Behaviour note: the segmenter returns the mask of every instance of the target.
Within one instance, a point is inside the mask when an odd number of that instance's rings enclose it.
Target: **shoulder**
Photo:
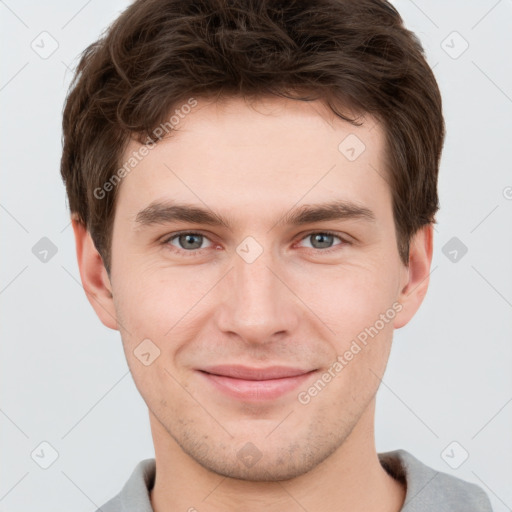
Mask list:
[[[97,512],[124,512],[119,495],[117,495],[111,499],[95,511]]]
[[[478,486],[443,472],[434,469],[424,464],[405,450],[395,450],[395,451],[378,454],[381,464],[391,476],[405,483],[406,487],[406,498],[401,512],[419,512],[435,510],[439,512],[453,512],[463,510],[467,512],[492,512],[492,508],[487,494]]]
[[[129,478],[119,493],[95,511],[98,512],[153,512],[151,505],[149,494],[150,489],[153,488],[156,468],[155,459],[146,459],[139,462],[133,470]]]

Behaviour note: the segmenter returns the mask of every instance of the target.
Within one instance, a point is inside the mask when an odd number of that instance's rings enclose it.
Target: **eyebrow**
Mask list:
[[[223,226],[232,231],[231,223],[229,219],[207,208],[186,204],[167,201],[155,201],[137,213],[135,221],[140,227],[177,222],[185,222],[215,226]],[[298,226],[321,221],[359,219],[375,223],[376,218],[374,213],[369,209],[351,201],[341,200],[312,205],[306,204],[285,213],[275,225],[281,226],[285,225]]]

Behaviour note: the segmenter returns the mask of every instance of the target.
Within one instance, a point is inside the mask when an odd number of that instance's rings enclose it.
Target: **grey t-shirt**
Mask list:
[[[401,512],[492,512],[491,504],[485,492],[478,486],[442,472],[437,471],[425,465],[405,450],[398,450],[379,454],[381,464],[389,474],[406,485],[406,496]],[[151,458],[139,462],[128,480],[118,495],[110,500],[95,512],[153,512],[149,497],[149,492],[153,486],[156,472],[155,459]]]

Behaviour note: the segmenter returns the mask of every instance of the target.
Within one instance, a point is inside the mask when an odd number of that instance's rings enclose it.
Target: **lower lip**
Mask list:
[[[298,387],[311,377],[315,371],[310,372],[297,376],[265,380],[247,380],[211,374],[200,371],[199,373],[215,388],[231,397],[248,401],[262,401],[275,399],[290,392]]]

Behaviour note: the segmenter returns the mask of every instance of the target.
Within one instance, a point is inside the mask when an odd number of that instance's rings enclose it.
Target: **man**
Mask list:
[[[62,170],[68,193],[81,278],[90,303],[105,326],[119,330],[132,376],[148,407],[156,457],[139,463],[122,491],[100,509],[104,511],[358,511],[491,511],[488,497],[479,487],[431,469],[403,450],[377,455],[374,438],[375,396],[388,359],[394,330],[410,322],[427,292],[431,260],[434,216],[438,208],[437,177],[444,135],[440,92],[419,43],[390,4],[380,0],[317,0],[313,2],[137,0],[119,17],[102,39],[85,50],[65,107]]]

